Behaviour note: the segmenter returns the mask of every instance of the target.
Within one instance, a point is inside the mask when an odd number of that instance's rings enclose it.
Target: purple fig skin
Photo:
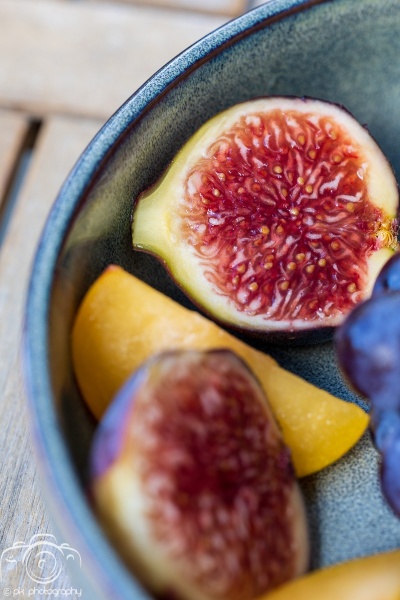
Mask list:
[[[304,572],[308,566],[309,548],[305,511],[288,450],[258,382],[243,361],[229,350],[213,350],[208,352],[186,351],[167,352],[151,358],[125,384],[104,416],[95,438],[91,459],[92,495],[97,514],[128,564],[158,597],[168,592],[183,600],[252,600],[268,590]]]
[[[118,458],[123,448],[125,429],[129,424],[129,417],[134,405],[134,400],[143,382],[147,377],[151,363],[157,361],[159,357],[154,357],[134,373],[121,388],[115,399],[110,405],[100,422],[96,432],[92,446],[90,460],[90,472],[92,480],[101,477],[112,465]],[[165,351],[164,355],[170,354]]]
[[[136,395],[136,391],[140,388],[143,379],[146,375],[146,371],[143,367],[135,373],[133,377],[129,379],[121,389],[115,402],[112,402],[99,424],[92,446],[90,461],[90,472],[92,480],[99,478],[108,470],[117,459],[122,450],[125,431],[125,428],[129,422],[129,414],[132,408],[132,400]]]

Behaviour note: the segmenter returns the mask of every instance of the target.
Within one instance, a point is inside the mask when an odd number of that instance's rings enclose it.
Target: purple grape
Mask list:
[[[399,514],[400,502],[400,410],[383,412],[377,422],[373,423],[375,443],[382,456],[381,469],[381,479],[382,489],[389,504],[395,513]]]
[[[395,253],[384,266],[378,276],[373,288],[372,296],[377,296],[383,293],[394,291],[400,291],[400,253]]]
[[[357,306],[351,313],[345,322],[337,331],[335,338],[336,350],[340,366],[350,382],[357,391],[372,402],[374,406],[382,410],[400,406],[400,292],[394,292],[372,298]]]
[[[390,291],[395,284],[395,265],[399,264],[400,271],[400,262],[396,260],[379,279],[378,291],[372,298],[357,306],[336,333],[335,338],[336,353],[340,367],[354,389],[371,402],[371,430],[375,444],[382,457],[381,472],[382,489],[388,502],[396,514],[400,517],[400,291]]]

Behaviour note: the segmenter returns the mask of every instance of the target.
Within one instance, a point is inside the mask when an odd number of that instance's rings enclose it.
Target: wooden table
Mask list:
[[[85,146],[108,117],[155,71],[187,46],[231,18],[259,3],[242,0],[156,0],[152,2],[81,0],[0,0],[0,339],[0,450],[2,458],[0,472],[0,597],[26,597],[35,584],[24,568],[19,557],[13,562],[5,561],[16,542],[30,543],[34,535],[53,534],[53,528],[45,509],[37,476],[20,366],[20,340],[26,289],[35,248],[48,211],[64,179]],[[73,584],[68,572],[63,572],[51,585],[36,584],[37,589],[67,589]]]

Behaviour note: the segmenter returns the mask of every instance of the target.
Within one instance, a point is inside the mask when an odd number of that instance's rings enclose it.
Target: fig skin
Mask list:
[[[397,258],[378,278],[375,292],[371,298],[356,307],[337,331],[335,337],[336,352],[341,369],[352,387],[371,403],[371,412],[370,429],[377,449],[381,456],[381,483],[383,493],[394,513],[400,517],[400,371],[399,367],[400,351],[400,292],[396,288],[395,266],[400,264]],[[393,285],[393,291],[389,288]]]
[[[396,246],[398,191],[393,171],[373,138],[343,107],[324,101],[307,98],[270,97],[256,99],[234,106],[210,120],[185,144],[159,182],[140,195],[133,210],[132,235],[134,248],[152,254],[161,261],[177,284],[204,313],[230,329],[278,343],[314,343],[329,340],[335,328],[355,305],[369,296],[378,273]],[[279,124],[275,140],[273,127],[268,119]]]
[[[165,353],[152,358],[126,383],[105,415],[96,434],[92,452],[92,490],[96,509],[103,524],[128,564],[155,595],[169,595],[184,600],[249,600],[305,572],[309,559],[308,532],[303,502],[287,449],[257,381],[242,360],[228,350],[214,350],[209,352],[186,351]]]

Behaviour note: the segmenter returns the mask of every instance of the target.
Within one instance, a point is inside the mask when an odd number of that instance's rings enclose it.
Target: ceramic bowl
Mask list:
[[[112,116],[83,153],[61,190],[45,227],[33,268],[26,311],[25,370],[40,466],[51,513],[63,539],[80,552],[83,566],[71,575],[75,586],[79,580],[85,598],[144,599],[149,595],[125,568],[95,520],[86,492],[88,451],[94,426],[75,385],[70,358],[70,331],[77,307],[88,287],[109,263],[117,263],[187,306],[187,302],[159,265],[146,255],[132,252],[130,237],[130,220],[133,198],[156,179],[185,140],[209,117],[237,102],[264,95],[303,95],[326,99],[346,106],[361,123],[366,123],[394,167],[400,174],[400,3],[396,0],[339,0],[333,1],[273,0],[218,29],[188,49],[153,76]],[[382,501],[378,479],[378,459],[367,434],[347,457],[318,474],[301,481],[307,501],[312,541],[312,568],[400,546],[400,524]],[[363,404],[346,386],[337,370],[332,345],[326,344],[304,348],[267,348],[284,366],[342,398]]]

